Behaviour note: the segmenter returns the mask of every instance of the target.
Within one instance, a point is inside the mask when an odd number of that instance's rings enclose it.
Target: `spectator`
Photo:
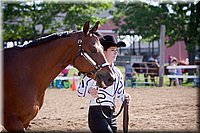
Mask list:
[[[136,81],[137,83],[137,72],[133,69],[132,75],[131,84],[132,88],[135,88],[137,85]]]
[[[182,68],[177,68],[177,75],[182,75],[183,73],[182,72]],[[182,85],[183,82],[183,78],[178,78],[178,85]],[[179,61],[178,65],[182,65],[181,64]]]
[[[170,85],[169,86],[175,85],[174,86],[178,85],[178,79],[176,78],[169,78],[170,82]],[[171,61],[171,65],[169,65],[174,67],[177,66],[177,62],[178,62],[176,58],[177,57],[173,57]],[[171,68],[173,69],[169,69],[169,74],[172,75],[176,75],[177,73],[177,69],[175,68]]]
[[[132,75],[133,71],[132,66],[128,63],[130,62],[127,62],[125,68],[125,86],[128,87],[128,81],[132,80]]]
[[[173,59],[172,55],[169,55],[168,58],[168,64],[171,65],[172,57]]]
[[[200,74],[200,68],[197,68],[195,72],[194,73],[197,77],[198,78],[194,78],[194,87],[200,87],[200,77],[199,72]],[[195,65],[199,65],[199,62],[196,62]]]
[[[61,73],[64,75],[62,76],[67,76],[69,71],[66,67],[65,69],[63,69]]]
[[[130,79],[131,83],[131,87],[133,88],[137,87],[136,86],[137,72],[135,71],[131,65],[127,62],[125,70],[126,75],[125,82],[125,86],[128,86],[128,82]]]

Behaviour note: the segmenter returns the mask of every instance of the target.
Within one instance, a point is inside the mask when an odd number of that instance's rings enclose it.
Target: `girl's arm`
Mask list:
[[[89,88],[95,88],[96,81],[95,81],[92,79],[86,76],[81,80],[81,81],[78,87],[77,92],[79,97],[86,97],[89,93]]]
[[[124,81],[122,73],[120,72],[119,80],[119,84],[117,90],[117,98],[121,101],[119,102],[123,102],[126,98],[128,102],[130,101],[131,97],[130,95],[125,92],[124,87]]]
[[[123,102],[125,98],[125,94],[126,92],[124,90],[124,81],[123,76],[120,70],[118,70],[117,75],[118,75],[117,78],[119,79],[116,80],[118,85],[117,86],[116,90],[117,89],[116,95],[120,102]]]

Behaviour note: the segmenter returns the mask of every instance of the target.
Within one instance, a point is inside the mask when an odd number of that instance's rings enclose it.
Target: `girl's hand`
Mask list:
[[[94,98],[98,98],[98,90],[96,88],[90,87],[88,91],[89,91],[89,92],[92,96]]]
[[[131,97],[128,93],[127,95],[126,93],[125,98],[127,101],[127,103],[130,103]]]

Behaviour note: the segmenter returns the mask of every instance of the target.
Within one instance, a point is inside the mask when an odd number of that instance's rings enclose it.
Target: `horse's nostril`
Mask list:
[[[113,83],[115,80],[116,79],[110,78],[108,80],[109,83]]]

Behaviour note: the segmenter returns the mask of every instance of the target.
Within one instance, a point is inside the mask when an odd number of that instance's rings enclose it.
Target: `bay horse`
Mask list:
[[[145,74],[146,78],[145,79],[146,85],[148,85],[148,75],[150,78],[152,87],[153,86],[157,86],[156,79],[157,76],[158,78],[159,74],[159,64],[154,60],[152,61],[150,61],[146,63],[147,67],[148,67],[146,75]]]
[[[3,93],[4,98],[3,105],[3,125],[5,129],[9,132],[25,132],[31,120],[34,119],[38,112],[41,108],[43,104],[44,97],[46,89],[51,82],[67,65],[71,64],[81,72],[83,73],[87,73],[89,76],[97,81],[97,85],[104,88],[113,84],[115,78],[111,69],[103,53],[103,49],[98,38],[102,37],[96,32],[98,28],[99,20],[90,31],[90,25],[88,20],[84,25],[83,31],[78,31],[69,33],[65,32],[59,33],[55,33],[48,36],[39,38],[28,44],[22,47],[15,47],[4,49],[3,53],[4,61],[3,67],[4,73],[3,78],[4,82],[3,87],[4,88]]]
[[[159,64],[154,60],[149,60],[148,62],[136,63],[135,62],[132,66],[135,71],[140,74],[144,74],[144,76],[145,86],[149,86],[151,84],[153,86],[157,86],[157,84],[155,78],[159,76]],[[150,78],[151,82],[152,83],[148,82],[148,78]]]

